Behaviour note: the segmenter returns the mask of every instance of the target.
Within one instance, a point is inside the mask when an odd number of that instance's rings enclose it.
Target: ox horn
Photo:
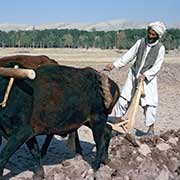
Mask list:
[[[24,69],[18,68],[20,69],[8,68],[0,67],[0,76],[7,77],[20,78],[18,79],[29,78],[31,80],[35,79],[36,75],[35,71],[31,69]]]

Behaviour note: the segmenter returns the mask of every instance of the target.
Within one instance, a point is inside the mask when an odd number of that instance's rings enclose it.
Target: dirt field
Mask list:
[[[180,52],[176,51],[173,51],[166,54],[164,63],[158,75],[159,99],[159,103],[157,115],[157,120],[155,126],[155,132],[158,136],[151,138],[142,138],[138,141],[141,147],[134,147],[120,135],[113,137],[111,143],[109,153],[110,151],[111,165],[102,166],[98,172],[94,173],[91,168],[92,161],[94,157],[94,153],[95,149],[92,135],[88,128],[84,127],[80,128],[79,132],[84,153],[84,160],[79,156],[74,158],[74,153],[68,150],[65,145],[65,140],[57,136],[56,135],[50,147],[47,155],[43,160],[43,166],[45,169],[46,179],[50,180],[57,179],[85,179],[89,180],[95,178],[99,180],[103,179],[132,180],[170,180],[168,179],[176,180],[180,179],[180,130],[180,109]],[[46,55],[56,60],[61,64],[70,66],[81,67],[90,66],[100,71],[107,63],[111,62],[124,53],[124,51],[91,49],[7,49],[0,49],[0,56],[6,56],[16,54],[30,54],[34,55],[41,54]],[[7,165],[6,174],[6,179],[16,180],[19,179],[32,179],[32,169],[33,163],[32,158],[24,144],[11,159]],[[126,78],[129,66],[128,66],[118,70],[114,70],[108,75],[118,83],[121,88]],[[141,108],[139,108],[136,119],[135,130],[137,132],[145,132],[146,128],[143,121],[143,113]],[[40,143],[44,137],[39,137]],[[4,140],[2,144],[6,144]],[[60,143],[58,139],[61,139]]]

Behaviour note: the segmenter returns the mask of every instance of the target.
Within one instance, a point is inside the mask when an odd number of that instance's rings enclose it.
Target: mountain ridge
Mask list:
[[[100,22],[90,23],[81,23],[77,22],[67,23],[63,22],[55,23],[49,23],[37,25],[20,24],[16,24],[4,23],[0,24],[0,30],[8,32],[9,31],[18,31],[22,30],[26,31],[31,30],[36,30],[55,29],[75,29],[89,31],[95,31],[93,30],[100,31],[106,31],[130,29],[139,29],[146,28],[149,23],[150,22],[139,22],[129,21],[121,19],[117,19],[117,20],[104,21]],[[167,27],[169,28],[176,28],[180,29],[180,25],[176,24],[178,25],[170,26]]]

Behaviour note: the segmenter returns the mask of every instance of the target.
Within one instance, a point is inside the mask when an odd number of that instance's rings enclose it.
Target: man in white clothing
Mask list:
[[[115,118],[115,124],[121,121],[127,110],[128,106],[131,101],[135,91],[137,84],[138,80],[142,79],[144,88],[144,94],[141,98],[140,105],[143,107],[145,116],[145,124],[148,128],[147,134],[152,135],[154,134],[154,125],[156,117],[156,111],[158,103],[157,80],[157,74],[160,69],[164,59],[165,47],[158,40],[164,35],[166,28],[162,22],[157,21],[149,24],[147,31],[147,39],[142,38],[135,43],[127,52],[123,57],[121,57],[112,63],[107,65],[106,65],[105,69],[109,71],[115,68],[120,68],[124,66],[128,63],[134,61],[132,66],[128,74],[128,77],[122,89],[120,97],[113,110],[112,114]]]

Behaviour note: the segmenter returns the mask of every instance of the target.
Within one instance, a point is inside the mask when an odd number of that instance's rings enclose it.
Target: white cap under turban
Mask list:
[[[159,36],[161,38],[164,34],[166,30],[166,28],[164,24],[162,22],[156,21],[157,22],[153,22],[148,25],[148,28],[150,28],[154,30]]]

